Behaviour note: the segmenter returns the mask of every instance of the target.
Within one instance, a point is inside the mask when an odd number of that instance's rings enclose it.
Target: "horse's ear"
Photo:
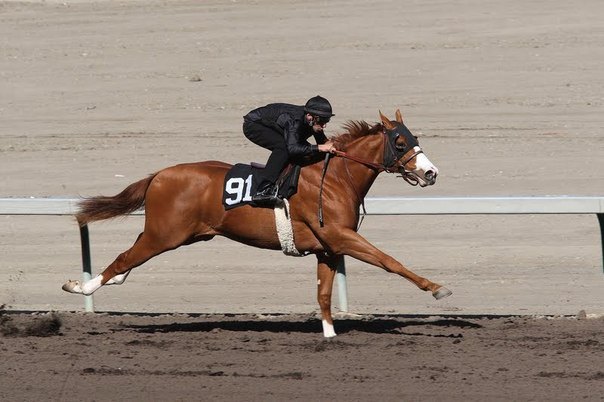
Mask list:
[[[403,123],[403,119],[402,115],[399,108],[398,110],[397,108],[396,113],[396,121],[402,124]]]
[[[381,111],[379,111],[379,113],[381,120],[383,124],[386,129],[391,130],[395,127],[394,126],[390,120],[385,116],[383,115]]]

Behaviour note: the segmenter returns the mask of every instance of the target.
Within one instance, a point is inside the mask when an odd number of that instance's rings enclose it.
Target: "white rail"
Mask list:
[[[365,199],[366,215],[429,215],[498,214],[595,214],[599,221],[604,263],[604,197],[596,196],[541,196],[537,197],[370,197]],[[75,215],[77,208],[76,203],[80,198],[0,198],[0,215]],[[88,228],[85,224],[80,230],[82,253],[83,277],[84,281],[91,280],[91,261]],[[338,279],[340,310],[348,311],[345,270],[343,263],[338,269]],[[85,311],[94,311],[92,296],[85,296]],[[143,215],[144,211],[136,211],[134,215]]]
[[[604,214],[604,197],[550,196],[540,196],[538,197],[396,197],[379,197],[367,198],[365,203],[368,215],[382,215],[463,214]]]
[[[604,196],[540,196],[536,197],[366,197],[365,204],[368,215],[410,215],[433,214],[600,214],[604,213]],[[28,198],[0,198],[0,215],[74,215],[77,209],[76,204],[80,198],[61,198],[50,197],[39,198],[32,197]],[[142,215],[144,211],[138,211],[133,214]]]

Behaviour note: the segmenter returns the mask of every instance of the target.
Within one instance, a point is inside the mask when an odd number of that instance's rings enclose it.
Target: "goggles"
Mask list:
[[[313,115],[313,123],[316,124],[323,125],[327,124],[330,120],[331,119],[330,117],[326,117],[320,116],[315,115],[314,117]]]

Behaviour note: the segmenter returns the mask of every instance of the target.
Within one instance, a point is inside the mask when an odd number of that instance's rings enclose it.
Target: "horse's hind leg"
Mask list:
[[[129,274],[130,274],[131,270],[126,271],[126,272],[119,274],[116,275],[107,281],[104,285],[120,285],[124,283]],[[141,233],[137,238],[137,243],[143,233]]]
[[[124,283],[128,275],[130,274],[131,270],[129,270],[122,274],[119,274],[108,280],[105,284],[106,285],[120,285]]]
[[[336,336],[331,311],[331,304],[333,284],[337,265],[342,256],[329,257],[317,256],[318,260],[317,270],[318,300],[320,306],[322,318],[322,324],[324,337],[329,338]]]
[[[153,257],[179,246],[185,242],[186,236],[180,239],[171,239],[168,241],[159,236],[147,231],[142,233],[132,247],[118,256],[101,274],[90,280],[80,284],[80,281],[69,281],[63,285],[63,290],[68,292],[89,295],[93,293],[105,284],[119,284],[123,282],[132,269],[142,264]]]

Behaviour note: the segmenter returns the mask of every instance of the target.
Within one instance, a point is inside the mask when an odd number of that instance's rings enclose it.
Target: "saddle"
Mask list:
[[[226,174],[223,187],[223,194],[222,203],[226,210],[249,204],[253,205],[252,200],[252,195],[256,193],[259,181],[257,174],[265,166],[257,163],[245,164],[240,163],[233,166]],[[278,190],[278,197],[284,199],[288,199],[297,192],[298,181],[301,169],[301,166],[297,164],[289,164],[281,173],[276,183]]]

